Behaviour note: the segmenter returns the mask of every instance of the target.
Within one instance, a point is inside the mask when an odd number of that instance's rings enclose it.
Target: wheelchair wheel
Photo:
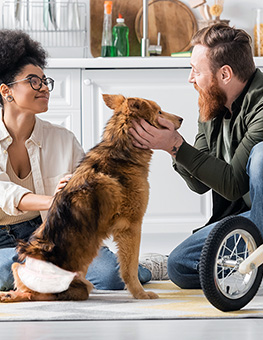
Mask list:
[[[261,282],[263,270],[262,265],[257,268],[252,269],[248,274],[241,274],[238,270],[240,263],[250,255],[263,241],[260,233],[256,226],[249,219],[239,216],[233,216],[226,218],[217,224],[210,233],[206,241],[201,254],[199,271],[201,286],[209,302],[217,308],[223,311],[232,311],[240,309],[250,302],[257,292]]]

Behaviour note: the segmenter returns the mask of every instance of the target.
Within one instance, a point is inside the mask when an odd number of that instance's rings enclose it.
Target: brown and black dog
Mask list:
[[[158,298],[154,292],[145,292],[138,279],[138,261],[142,220],[147,206],[149,193],[148,174],[152,151],[137,148],[133,146],[131,137],[128,132],[133,120],[144,119],[157,128],[161,128],[157,120],[160,114],[174,124],[176,129],[180,127],[182,119],[174,115],[164,112],[155,102],[139,98],[126,98],[121,95],[102,95],[107,106],[114,110],[113,114],[105,128],[102,141],[88,152],[65,187],[56,194],[46,220],[32,235],[28,242],[20,242],[17,248],[20,260],[36,261],[35,266],[36,281],[49,285],[51,276],[56,276],[56,268],[64,273],[72,274],[70,281],[64,291],[38,291],[26,286],[28,272],[34,278],[34,268],[26,269],[25,280],[21,279],[25,264],[14,263],[12,269],[15,281],[15,291],[0,292],[0,302],[12,302],[34,300],[84,300],[88,298],[93,285],[84,278],[89,265],[97,254],[103,240],[112,235],[118,247],[118,258],[120,265],[120,274],[128,289],[135,298],[140,299]],[[38,270],[45,262],[53,266],[46,279],[44,275],[45,270]]]

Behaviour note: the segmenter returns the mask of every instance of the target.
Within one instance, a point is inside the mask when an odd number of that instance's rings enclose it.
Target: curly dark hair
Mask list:
[[[27,34],[21,30],[14,30],[2,29],[0,32],[0,84],[2,83],[7,84],[13,82],[15,78],[22,70],[26,65],[32,64],[40,67],[44,69],[47,63],[47,52],[43,48],[39,42],[35,41]],[[2,97],[0,94],[0,104],[3,105]]]

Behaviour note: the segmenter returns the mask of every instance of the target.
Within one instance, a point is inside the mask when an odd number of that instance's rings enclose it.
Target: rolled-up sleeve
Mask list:
[[[0,171],[0,207],[6,214],[11,215],[18,215],[26,213],[26,211],[22,211],[17,208],[21,199],[25,194],[30,193],[31,193],[31,191],[10,181],[9,177],[8,176],[5,172]]]

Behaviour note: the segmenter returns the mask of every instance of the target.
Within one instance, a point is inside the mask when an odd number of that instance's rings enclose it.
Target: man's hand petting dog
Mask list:
[[[151,125],[143,119],[141,119],[138,121],[133,121],[133,127],[129,131],[132,136],[133,140],[133,145],[139,148],[146,149],[157,149],[166,151],[174,157],[176,157],[178,151],[184,140],[181,135],[177,131],[173,123],[166,119],[158,116],[158,123],[164,128],[158,129]]]

